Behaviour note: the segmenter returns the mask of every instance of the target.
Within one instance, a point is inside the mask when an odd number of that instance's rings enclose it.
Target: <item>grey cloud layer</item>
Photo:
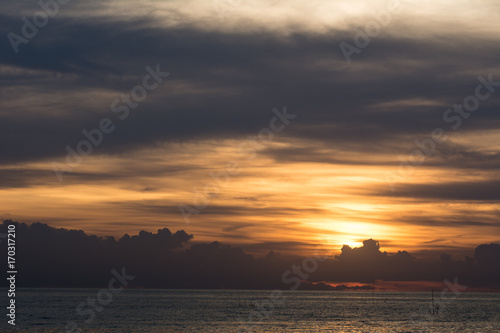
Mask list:
[[[301,116],[288,134],[323,141],[330,145],[351,144],[349,148],[365,151],[364,142],[386,142],[410,135],[426,135],[436,126],[446,126],[441,118],[444,110],[472,92],[478,75],[486,75],[497,66],[499,51],[494,41],[464,36],[437,37],[429,40],[393,39],[382,35],[350,66],[344,63],[337,43],[351,37],[349,31],[331,31],[325,35],[300,34],[284,37],[270,34],[227,34],[184,28],[147,28],[144,21],[125,22],[82,19],[72,20],[56,17],[16,56],[5,37],[0,44],[1,65],[44,71],[42,76],[19,75],[11,74],[0,80],[1,87],[15,87],[40,98],[43,105],[70,93],[81,93],[90,88],[109,92],[109,101],[106,96],[98,103],[73,104],[68,99],[61,115],[46,114],[40,106],[26,111],[20,103],[1,113],[0,143],[1,161],[6,162],[61,157],[65,154],[64,147],[75,143],[82,138],[81,129],[96,127],[99,119],[106,114],[118,122],[117,116],[109,111],[109,104],[122,93],[126,93],[142,79],[144,66],[158,63],[173,74],[165,84],[119,125],[116,131],[107,137],[96,153],[111,153],[125,151],[164,140],[186,140],[195,138],[238,137],[254,133],[268,122],[271,108],[286,104]],[[498,128],[498,102],[491,98],[467,122],[461,130]],[[380,107],[381,103],[422,97],[442,104],[395,108]],[[1,18],[0,34],[17,29],[21,22],[17,16],[3,14]],[[10,95],[3,95],[3,102],[10,101]]]

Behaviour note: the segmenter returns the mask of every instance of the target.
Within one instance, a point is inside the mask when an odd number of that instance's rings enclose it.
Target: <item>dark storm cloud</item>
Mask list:
[[[472,211],[464,209],[453,210],[451,214],[444,214],[441,216],[436,216],[431,212],[427,215],[422,214],[420,211],[415,214],[405,214],[397,218],[397,221],[402,223],[427,227],[452,227],[456,229],[473,227],[488,228],[498,228],[500,217],[500,212],[496,210],[490,210],[483,212]]]
[[[154,163],[146,163],[144,159],[141,163],[127,163],[126,168],[121,168],[113,167],[113,170],[104,169],[97,172],[74,172],[66,174],[64,179],[65,185],[72,185],[85,183],[89,185],[94,184],[103,184],[103,182],[122,182],[122,186],[127,187],[126,181],[143,177],[149,178],[167,176],[174,176],[182,172],[186,172],[195,169],[195,166],[182,164],[176,165],[167,165],[155,166]],[[22,188],[45,185],[55,185],[59,184],[53,174],[38,169],[30,168],[8,168],[0,171],[0,188]],[[140,189],[134,188],[134,190],[147,192],[162,189],[154,186],[147,186]],[[196,167],[197,171],[201,168]]]
[[[130,287],[169,288],[211,288],[288,289],[292,286],[281,276],[292,267],[300,267],[301,259],[270,252],[265,257],[257,258],[244,252],[245,250],[216,242],[192,244],[187,243],[194,237],[182,231],[172,232],[165,228],[153,233],[142,231],[133,236],[125,235],[119,239],[90,236],[79,230],[56,229],[44,224],[36,223],[28,225],[7,220],[0,226],[0,232],[7,232],[7,225],[15,223],[17,240],[24,245],[17,248],[18,268],[24,273],[18,276],[17,284],[21,287],[100,287],[109,280],[109,270],[118,267],[125,267],[128,273],[136,276]],[[380,245],[376,240],[364,240],[362,248],[354,248],[344,245],[339,256],[321,261],[317,271],[310,275],[304,272],[288,274],[288,279],[298,274],[310,282],[360,282],[369,283],[374,279],[388,281],[434,281],[453,280],[457,276],[459,282],[470,287],[495,288],[500,290],[500,244],[483,244],[475,249],[474,257],[461,261],[452,259],[450,255],[443,254],[435,261],[421,261],[406,251],[400,251],[394,254],[380,251]],[[268,248],[282,249],[293,248],[303,244],[283,242],[267,244]],[[318,288],[308,283],[301,288]],[[0,247],[7,246],[4,241]],[[1,285],[5,287],[5,280]]]
[[[341,164],[372,165],[398,165],[398,163],[384,160],[378,161],[369,160],[360,156],[351,157],[347,157],[343,154],[336,151],[330,151],[328,145],[318,148],[318,144],[311,141],[307,143],[302,143],[302,147],[269,148],[260,153],[267,155],[280,162],[307,162],[318,163]],[[373,146],[370,153],[388,151],[395,148],[386,145],[384,149],[380,146]],[[346,148],[350,147],[353,149],[363,149],[362,145],[357,145],[352,143],[347,145],[343,145],[341,150],[347,150]],[[367,148],[365,144],[365,149]]]
[[[430,200],[449,201],[496,201],[500,200],[500,180],[496,179],[490,179],[492,180],[474,182],[470,181],[465,181],[445,182],[431,185],[427,184],[404,185],[400,185],[397,191],[393,192],[389,190],[380,194],[383,194],[381,195],[402,197],[421,198]]]
[[[401,162],[389,160],[386,158],[373,158],[373,155],[391,154],[397,151],[401,152],[401,156],[410,151],[416,148],[416,146],[408,148],[401,142],[408,143],[412,140],[390,140],[384,141],[381,139],[375,143],[359,142],[355,140],[350,141],[338,146],[332,145],[327,141],[320,145],[317,141],[307,140],[301,141],[299,145],[290,147],[271,147],[264,149],[261,153],[273,158],[274,160],[284,162],[306,162],[335,164],[383,166],[398,166]],[[425,166],[436,167],[444,167],[452,169],[470,169],[493,170],[500,168],[500,153],[494,152],[475,151],[462,145],[444,142],[436,146],[431,158],[425,161]],[[345,151],[352,152],[358,152],[358,155],[344,154]]]
[[[47,174],[46,172],[34,169],[25,169],[23,170],[2,170],[0,173],[0,189],[5,188],[21,188],[30,187],[36,185],[48,184],[53,183],[53,178],[46,181],[41,179],[47,178]]]
[[[73,104],[67,100],[60,115],[48,115],[35,105],[29,110],[15,104],[2,112],[0,126],[0,159],[3,163],[65,156],[65,145],[74,145],[82,139],[81,130],[95,128],[102,117],[109,116],[117,125],[116,131],[106,137],[95,153],[119,153],[159,142],[220,137],[242,137],[255,133],[270,122],[272,108],[288,105],[290,112],[300,116],[286,135],[320,140],[327,144],[363,151],[371,151],[365,142],[386,143],[411,135],[425,135],[437,126],[446,127],[441,118],[445,109],[473,92],[477,75],[486,75],[497,63],[499,52],[494,41],[455,36],[451,38],[413,39],[380,37],[349,67],[338,49],[338,42],[352,38],[351,31],[331,31],[325,34],[295,33],[288,37],[259,33],[232,34],[204,31],[188,28],[156,28],[148,26],[148,20],[122,21],[92,18],[83,19],[55,17],[28,45],[21,45],[22,51],[16,55],[5,37],[0,43],[1,65],[44,72],[34,75],[21,72],[0,79],[0,85],[22,87],[28,93],[50,101],[70,93],[77,94],[89,89],[108,91],[110,97],[101,99],[97,106],[86,102]],[[109,110],[110,103],[122,93],[126,93],[143,79],[145,66],[157,64],[173,74],[122,123]],[[499,128],[498,103],[490,99],[466,122],[465,129]],[[0,17],[0,35],[19,29],[21,21],[13,12]],[[437,104],[397,108],[382,106],[389,102],[415,98],[429,99]],[[12,117],[16,114],[27,114],[23,117]],[[467,62],[467,73],[462,69]]]
[[[455,144],[445,144],[438,145],[436,152],[437,160],[433,161],[431,165],[438,165],[445,166],[449,168],[476,169],[474,168],[485,170],[497,170],[500,166],[500,153],[497,151],[475,151],[461,145]]]

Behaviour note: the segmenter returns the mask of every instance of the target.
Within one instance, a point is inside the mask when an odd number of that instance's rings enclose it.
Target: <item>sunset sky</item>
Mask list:
[[[154,0],[72,1],[65,5],[28,42],[17,44],[17,54],[8,36],[0,41],[0,218],[27,223],[39,221],[54,227],[81,229],[90,234],[119,236],[166,228],[194,233],[194,242],[214,240],[243,247],[247,253],[264,254],[271,250],[283,253],[309,254],[319,245],[338,250],[345,244],[359,247],[364,239],[377,238],[385,252],[404,250],[423,256],[444,252],[464,257],[480,244],[500,242],[500,2],[483,0],[440,1],[300,0]],[[1,1],[0,31],[4,37],[12,33],[22,36],[23,16],[30,18],[41,8],[33,1]],[[102,142],[78,163],[67,165],[67,146],[74,150],[86,138],[82,131],[96,129],[107,117],[115,130],[102,136]],[[147,74],[157,86],[122,119],[125,111],[116,112],[117,107],[127,108],[121,99],[143,83]],[[358,37],[375,18],[388,19],[362,48]],[[409,154],[418,149],[425,154],[416,156],[420,164],[408,168]],[[186,222],[178,205],[198,210]],[[357,48],[346,61],[342,42]],[[169,73],[156,82],[150,73],[159,69]],[[207,188],[221,172],[226,175],[216,187]],[[69,167],[59,180],[54,165]],[[466,104],[461,113],[453,111],[455,105]],[[465,110],[479,100],[476,111]],[[432,140],[436,128],[442,141]],[[290,118],[275,120],[286,111]],[[392,2],[399,10],[390,11]],[[274,133],[272,123],[281,129]]]

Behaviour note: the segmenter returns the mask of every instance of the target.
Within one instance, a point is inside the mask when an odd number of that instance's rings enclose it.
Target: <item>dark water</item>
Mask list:
[[[27,332],[66,332],[67,323],[71,321],[83,332],[321,332],[444,332],[500,332],[500,294],[474,293],[463,293],[457,296],[450,292],[442,298],[437,292],[433,309],[430,293],[377,292],[373,295],[369,292],[289,291],[274,294],[270,291],[168,290],[125,290],[106,299],[104,294],[100,295],[105,304],[92,308],[86,303],[89,298],[96,299],[99,290],[83,289],[26,289],[17,293],[16,331]],[[4,332],[8,331],[7,318],[4,313],[0,329]],[[1,300],[4,305],[6,297]]]

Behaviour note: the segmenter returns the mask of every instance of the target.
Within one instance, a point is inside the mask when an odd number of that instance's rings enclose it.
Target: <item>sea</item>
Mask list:
[[[425,332],[448,333],[475,333],[500,332],[500,293],[472,293],[382,292],[243,290],[176,290],[125,289],[115,294],[96,289],[23,289],[16,292],[15,326],[8,324],[7,309],[3,305],[4,313],[0,332],[208,332],[371,332],[384,333],[395,332],[402,333]],[[1,290],[2,294],[6,295],[7,290]]]

